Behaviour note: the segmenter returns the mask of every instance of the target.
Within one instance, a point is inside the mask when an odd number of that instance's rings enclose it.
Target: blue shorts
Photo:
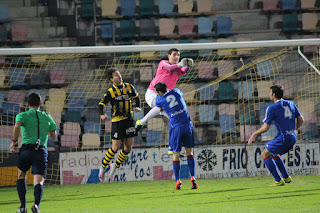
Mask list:
[[[42,175],[44,178],[46,173],[48,162],[48,152],[46,148],[42,147],[37,150],[35,150],[33,145],[23,145],[20,149],[19,153],[18,166],[18,167],[21,171],[26,172],[30,169],[30,166],[32,166],[32,174],[36,175]]]
[[[181,152],[181,147],[183,146],[186,148],[193,148],[194,146],[194,136],[193,125],[191,122],[189,126],[176,126],[174,127],[169,129],[169,145],[173,152]]]
[[[296,142],[296,136],[294,135],[288,135],[284,136],[277,136],[272,140],[266,143],[265,147],[273,156],[280,155],[287,153],[290,149],[292,149],[294,145]]]

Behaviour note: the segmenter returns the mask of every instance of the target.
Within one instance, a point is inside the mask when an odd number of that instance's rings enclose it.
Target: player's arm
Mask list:
[[[106,93],[99,103],[98,107],[99,115],[100,113],[100,118],[103,120],[107,120],[108,116],[103,112],[104,106],[106,106],[106,105],[111,99],[111,95],[109,91],[106,92]]]
[[[268,131],[270,127],[270,125],[266,123],[264,123],[261,128],[260,128],[253,133],[250,137],[248,141],[248,144],[251,144],[255,138],[256,136]]]
[[[296,130],[298,130],[300,128],[304,121],[304,119],[302,115],[298,116],[297,119]]]
[[[54,140],[55,140],[57,135],[56,134],[56,124],[52,118],[51,115],[48,114],[49,118],[49,130],[48,135]]]
[[[140,112],[141,110],[141,101],[137,91],[136,90],[133,85],[130,84],[132,91],[132,96],[135,102],[135,110],[136,112]]]
[[[12,144],[11,142],[9,149],[11,152],[15,152],[15,147],[17,147],[18,143],[18,137],[19,139],[22,123],[22,121],[16,121],[13,132]]]

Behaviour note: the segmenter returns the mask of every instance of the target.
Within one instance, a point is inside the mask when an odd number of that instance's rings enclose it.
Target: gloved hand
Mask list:
[[[187,61],[187,65],[188,67],[192,67],[194,64],[194,62],[192,58],[187,58],[186,61]]]
[[[179,68],[182,67],[187,66],[188,65],[187,60],[188,59],[184,58],[177,64]]]

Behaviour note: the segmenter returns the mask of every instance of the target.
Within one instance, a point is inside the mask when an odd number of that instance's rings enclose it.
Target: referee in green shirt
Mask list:
[[[23,212],[27,212],[26,201],[26,196],[27,186],[25,180],[26,174],[32,165],[32,173],[34,176],[34,192],[35,202],[31,209],[33,213],[35,212],[39,212],[39,207],[43,193],[43,189],[44,179],[48,163],[48,153],[46,147],[47,147],[48,133],[52,139],[56,139],[56,125],[51,116],[45,112],[40,111],[41,102],[39,94],[33,93],[28,96],[28,102],[29,110],[25,112],[19,113],[16,117],[16,122],[14,128],[12,143],[10,145],[10,151],[14,152],[18,144],[18,140],[21,131],[22,139],[22,146],[19,151],[18,168],[17,190],[20,199],[21,205],[17,212],[19,213]]]

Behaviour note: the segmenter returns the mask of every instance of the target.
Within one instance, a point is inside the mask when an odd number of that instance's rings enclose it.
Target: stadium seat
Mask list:
[[[214,66],[212,62],[205,61],[201,61],[197,63],[196,66],[198,70],[198,75],[200,79],[206,79],[208,80],[213,79],[218,77],[215,75],[214,74]]]
[[[192,35],[193,33],[194,23],[193,18],[179,18],[178,21],[178,34],[181,35]]]
[[[208,49],[209,50],[199,50],[199,56],[206,57],[212,57],[212,50]],[[199,38],[198,43],[212,43],[213,41],[209,39],[200,39]]]
[[[6,44],[7,42],[7,33],[8,35],[7,28],[4,26],[6,25],[0,25],[0,45],[2,46]]]
[[[199,108],[199,113],[200,123],[214,124],[215,123],[216,109],[215,105],[211,104],[212,105],[200,105]]]
[[[290,11],[296,10],[296,8],[297,0],[282,0],[282,10],[292,10]]]
[[[153,59],[156,54],[156,52],[154,51],[150,51],[152,52],[140,52],[140,58],[144,58]],[[152,41],[142,41],[138,43],[135,44],[144,45],[152,45],[155,43]]]
[[[214,100],[215,90],[216,92],[214,85],[210,84],[211,83],[205,84],[206,83],[203,83],[199,84],[199,89],[200,87],[199,94],[199,100],[202,101],[210,101]]]
[[[140,120],[144,117],[144,115],[143,110],[139,112],[137,112],[133,111],[133,118],[135,121]]]
[[[230,82],[220,82],[219,85],[218,92],[219,96],[219,100],[221,101],[228,100],[233,100],[234,98],[234,87],[232,83]]]
[[[283,14],[283,28],[282,28],[284,32],[289,33],[294,33],[298,31],[298,18],[297,14]]]
[[[98,110],[97,107],[95,108],[86,108],[84,112],[85,117],[85,121],[98,122],[100,122],[100,115]]]
[[[8,151],[11,143],[12,142],[12,138],[4,137],[0,137],[0,150],[3,151]]]
[[[100,136],[98,134],[86,133],[84,135],[83,133],[82,140],[82,148],[96,148],[100,147]]]
[[[212,17],[208,16],[210,17],[199,17],[198,20],[198,34],[201,36],[208,36],[213,35],[213,22]]]
[[[96,122],[89,121],[85,122],[84,123],[84,133],[88,133],[99,134],[100,136],[101,130],[100,122]]]
[[[304,119],[304,123],[317,123],[317,117],[316,112],[313,111],[311,112],[307,110],[303,109],[299,109],[301,114],[302,114]]]
[[[4,125],[0,125],[0,137],[11,138],[12,140],[13,136],[13,132],[14,126],[12,125],[13,126]]]
[[[257,129],[255,125],[240,125],[240,136],[241,142],[248,141],[250,137]]]
[[[0,22],[8,22],[9,20],[9,8],[8,3],[4,2],[5,3],[0,3]]]
[[[244,99],[248,99],[253,98],[254,93],[255,89],[254,82],[252,81],[245,81],[241,82],[238,82],[238,99],[242,99],[242,96]],[[243,97],[242,95],[243,93]]]
[[[268,99],[269,98],[269,94],[270,88],[273,84],[273,82],[268,80],[264,81],[259,81],[257,82],[258,98],[264,98]]]
[[[154,15],[154,13],[155,5],[154,0],[139,0],[139,6],[140,16],[145,16]]]
[[[154,37],[158,35],[157,34],[154,19],[148,18],[150,19],[140,19],[139,27],[139,31],[140,37],[156,38]]]
[[[162,132],[160,131],[147,131],[146,136],[146,146],[152,147],[155,146],[160,146],[162,141],[163,141],[162,136]]]
[[[312,54],[317,52],[317,46],[303,46],[303,52],[306,54]],[[303,38],[304,39],[317,38],[316,36],[310,35],[304,35]]]
[[[61,135],[61,139],[60,137],[61,142],[61,146],[64,147],[78,147],[79,145],[79,135]]]
[[[218,49],[217,55],[222,56],[231,56],[232,54],[232,50],[228,49],[229,50],[221,49],[219,51]],[[217,42],[232,42],[232,39],[219,38],[218,40],[217,38]]]
[[[229,76],[233,73],[234,69],[234,65],[232,61],[226,60],[222,60],[218,61],[218,77],[221,78]]]
[[[219,16],[217,18],[217,34],[220,35],[228,35],[232,34],[231,31],[232,25],[232,21],[231,17]]]
[[[7,97],[8,102],[10,102],[19,103],[21,107],[23,106],[25,102],[26,94],[24,90],[9,90],[7,93],[6,97]]]
[[[66,135],[80,135],[81,133],[81,128],[79,123],[71,122],[66,122],[64,123],[63,124],[63,134]]]
[[[192,13],[193,5],[193,0],[178,0],[178,13],[181,14],[188,14]]]
[[[135,16],[136,4],[135,0],[121,0],[120,7],[121,5],[121,15],[124,16],[133,17]]]
[[[307,31],[316,31],[317,29],[318,17],[317,13],[303,13],[302,16],[302,30]]]
[[[158,1],[159,15],[172,15],[175,13],[173,12],[174,6],[174,1],[172,0],[160,0],[162,1]]]
[[[244,56],[252,54],[251,53],[251,52],[250,50],[246,50],[238,49],[237,51],[237,55],[239,56],[243,56],[244,54]],[[236,42],[237,41],[238,42],[251,41],[251,39],[249,38],[237,38]]]
[[[140,65],[140,70],[139,68],[140,74],[140,81],[143,82],[150,82],[153,78],[156,72],[156,70],[153,70],[153,65],[148,63],[144,63]]]
[[[264,133],[261,134],[261,140],[264,141],[269,141],[273,139],[274,139],[274,138],[277,134],[277,130],[275,125],[270,125],[270,127],[268,131]]]
[[[235,105],[233,104],[219,104],[218,107],[218,111],[220,115],[225,114],[231,115],[235,115],[236,111],[235,113]]]
[[[212,0],[197,0],[197,12],[200,13],[210,13],[212,10],[213,3]]]
[[[244,125],[256,125],[256,120],[255,111],[251,110],[253,111],[249,111],[248,113],[243,114],[242,110],[240,113],[240,124],[242,125],[246,124]]]
[[[194,52],[195,51],[182,50],[184,51],[180,51],[180,59],[185,58],[191,58],[196,55]],[[193,40],[179,40],[178,43],[181,44],[186,44],[193,43]],[[189,71],[191,71],[190,69],[187,73],[187,75],[184,75],[183,78],[187,77],[188,78],[190,74],[193,74]]]
[[[48,82],[45,81],[48,79],[48,72],[47,70],[37,69],[39,68],[34,68],[31,74],[30,79],[30,85],[45,85],[47,83],[48,85]]]
[[[65,89],[61,88],[50,88],[48,91],[49,99],[52,101],[59,103],[64,103],[64,102],[66,98],[66,93]]]
[[[93,19],[94,15],[94,5],[96,8],[96,4],[95,1],[91,0],[81,0],[81,18],[86,19]]]
[[[20,104],[18,103],[16,103],[4,101],[2,106],[3,110],[3,112],[4,114],[15,115],[19,113],[20,113]]]
[[[174,35],[174,31],[175,27],[174,19],[166,18],[160,18],[159,21],[159,35],[162,36],[170,36]]]
[[[220,132],[223,133],[235,133],[235,129],[236,125],[235,121],[235,117],[234,115],[222,114],[223,115],[219,115]]]
[[[195,90],[197,88],[195,83],[181,83],[176,86],[176,88],[180,89],[183,94],[183,97],[186,102],[190,101],[194,101],[196,93]]]
[[[162,117],[160,118],[153,118],[148,121],[147,126],[148,130],[157,131],[164,131],[165,129],[165,125],[163,120]]]
[[[101,23],[101,39],[107,40],[109,39],[113,39],[113,35],[114,37],[116,33],[116,24],[115,20],[102,20]]]
[[[263,11],[275,11],[280,10],[277,7],[279,0],[263,0]]]
[[[28,26],[23,24],[12,24],[12,31],[11,29],[12,37],[12,41],[17,42],[27,42],[28,40]]]
[[[71,88],[69,88],[68,108],[68,111],[79,111],[82,113],[84,109],[85,103],[85,99],[87,95],[86,91],[84,89],[75,87]]]
[[[60,84],[64,84],[67,76],[67,72],[65,71],[64,67],[63,67],[54,66],[50,68],[50,80],[51,84],[59,85]]]
[[[270,60],[268,60],[257,64],[257,76],[260,77],[272,77],[274,72],[275,72],[276,66],[275,68],[276,64],[275,66]]]
[[[135,35],[136,31],[136,25],[134,20],[120,20],[120,28],[121,34],[120,32],[121,38],[126,39],[132,39],[136,37]]]
[[[117,13],[118,3],[117,5],[117,0],[102,0],[101,5],[102,17],[113,17],[117,16],[116,11]]]
[[[26,69],[20,68],[10,68],[8,73],[10,78],[10,86],[24,86],[26,85],[25,80],[26,73]]]
[[[195,106],[191,105],[187,105],[188,112],[193,122],[195,122],[196,115],[196,111]]]
[[[300,0],[301,4],[301,9],[314,9],[315,7],[316,0]]]

